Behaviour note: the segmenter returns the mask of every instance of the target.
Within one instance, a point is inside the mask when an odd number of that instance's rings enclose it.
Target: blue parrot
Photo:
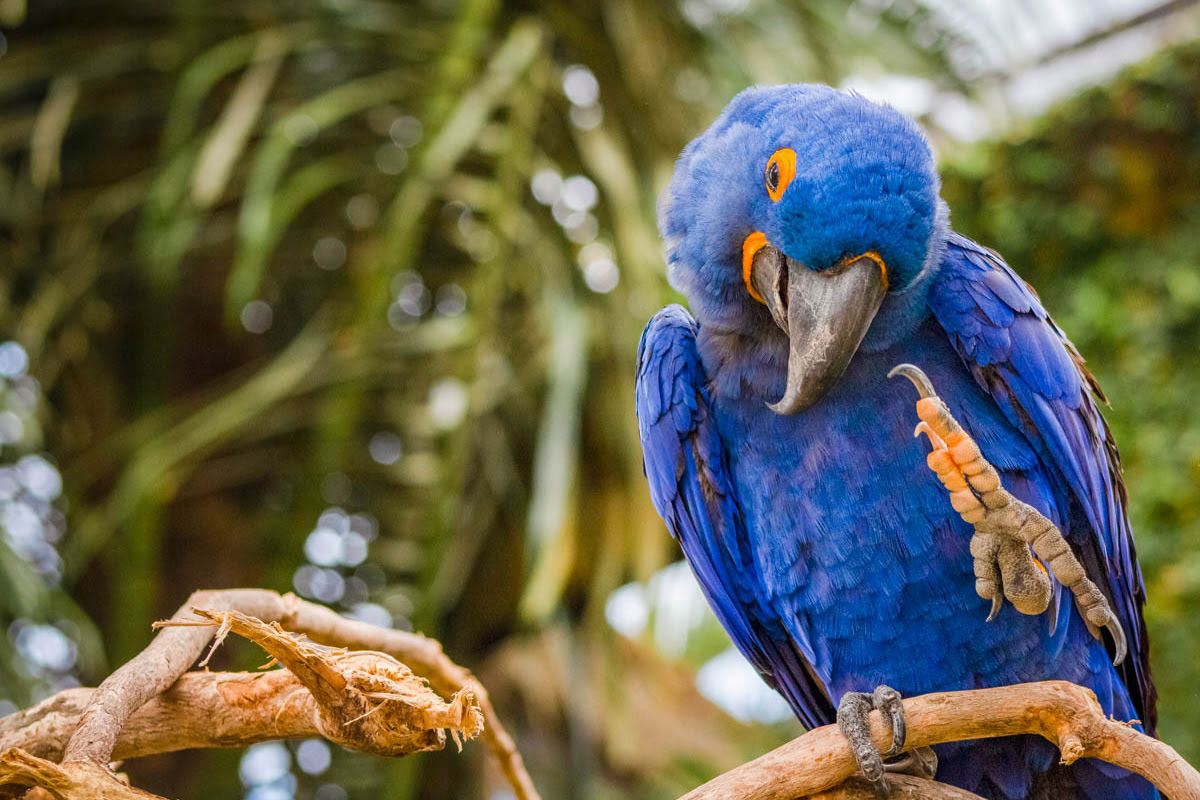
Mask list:
[[[1153,734],[1156,715],[1143,610],[1145,592],[1129,523],[1117,451],[1096,403],[1104,398],[1076,350],[1048,315],[1033,290],[995,253],[952,231],[930,147],[916,123],[887,106],[824,85],[749,88],[736,96],[712,126],[683,150],[658,212],[671,284],[686,297],[692,313],[672,304],[652,317],[639,344],[635,405],[651,497],[734,644],[809,728],[834,722],[846,700],[886,684],[907,695],[1061,678],[1093,689],[1105,712]],[[1038,616],[998,603],[991,620],[973,573],[972,526],[959,515],[913,438],[913,392],[885,377],[900,362],[918,364],[1012,494],[1055,527],[1098,591],[1111,643],[1055,579],[1048,611]],[[1142,777],[1090,758],[1062,767],[1055,747],[1038,737],[1022,736],[939,745],[937,779],[991,798],[1154,798],[1158,792]]]

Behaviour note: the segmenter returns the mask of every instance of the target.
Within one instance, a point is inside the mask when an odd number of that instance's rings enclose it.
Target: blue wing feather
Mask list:
[[[646,474],[653,503],[681,547],[717,617],[737,647],[766,680],[784,696],[802,722],[811,728],[833,722],[835,714],[826,689],[812,669],[812,647],[790,635],[760,605],[758,585],[743,518],[730,478],[724,446],[711,420],[706,377],[695,346],[696,322],[681,306],[673,305],[660,310],[647,325],[639,345],[635,399]]]
[[[1092,578],[1106,591],[1129,640],[1130,654],[1119,670],[1146,730],[1153,733],[1155,722],[1155,693],[1149,672],[1148,639],[1142,614],[1145,591],[1126,510],[1126,499],[1116,447],[1095,401],[1104,399],[1077,351],[1045,311],[1035,294],[998,255],[959,235],[952,235],[943,262],[943,274],[930,293],[930,308],[979,385],[991,394],[1008,419],[1025,435],[1046,467],[1061,478],[1064,532]]]

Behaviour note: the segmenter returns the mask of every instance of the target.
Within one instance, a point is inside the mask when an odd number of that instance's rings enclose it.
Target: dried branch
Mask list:
[[[60,765],[31,755],[20,750],[9,750],[0,754],[0,784],[13,784],[40,788],[57,800],[78,800],[84,798],[91,800],[164,800],[160,797],[134,788],[125,783],[105,766],[88,762],[81,762],[69,765]]]
[[[950,785],[918,777],[902,774],[888,775],[888,784],[891,791],[889,800],[984,800],[978,795]],[[811,796],[808,800],[879,800],[873,784],[861,777],[852,777],[832,789]]]
[[[448,659],[437,642],[417,634],[385,629],[345,618],[324,607],[265,590],[239,589],[195,592],[144,651],[117,670],[96,689],[65,691],[30,709],[0,721],[0,750],[23,749],[0,769],[0,784],[37,773],[62,779],[62,770],[81,780],[103,772],[113,797],[131,797],[106,767],[112,759],[198,746],[237,746],[284,736],[319,735],[363,751],[393,755],[444,746],[444,729],[469,738],[480,730],[519,800],[539,800],[513,742],[496,717],[485,690],[471,674]],[[213,639],[232,630],[257,642],[289,670],[254,675],[184,674]],[[293,634],[302,632],[321,645],[373,652],[349,652],[318,647]],[[446,704],[418,676],[451,701]],[[81,796],[100,796],[93,785]],[[62,755],[62,769],[51,763]],[[48,761],[34,768],[37,757]]]
[[[322,606],[304,601],[290,594],[280,598],[293,606],[293,611],[286,620],[279,620],[287,629],[304,633],[319,643],[353,649],[373,650],[388,653],[410,667],[414,672],[428,679],[435,689],[445,694],[456,692],[470,686],[484,718],[483,738],[512,788],[518,800],[541,800],[530,778],[515,743],[497,716],[485,688],[468,670],[456,664],[445,655],[439,642],[421,635],[377,627],[360,621],[349,620]]]
[[[390,757],[443,748],[446,729],[459,741],[480,735],[484,721],[474,698],[474,687],[465,686],[447,703],[406,666],[385,652],[355,652],[316,646],[297,634],[286,632],[277,623],[269,624],[236,611],[216,613],[197,608],[196,614],[218,627],[218,642],[225,631],[231,631],[258,644],[293,675],[315,702],[315,720],[321,736],[333,742],[366,752]]]
[[[212,612],[197,608],[198,621],[173,623],[179,626],[216,628],[218,645],[230,631],[261,645],[284,669],[265,673],[215,676],[209,673],[185,674],[173,688],[136,711],[121,729],[114,753],[144,754],[201,743],[216,746],[241,745],[281,736],[316,735],[360,751],[392,757],[443,748],[448,729],[458,742],[479,735],[484,724],[471,687],[462,688],[448,703],[404,665],[383,652],[355,652],[319,646],[278,626],[234,611]],[[53,756],[53,744],[73,736],[73,720],[65,720],[54,697],[7,725],[0,751],[0,783],[39,787],[60,798],[141,798],[154,797],[126,785],[106,765],[90,761],[65,761],[61,765],[19,747],[27,742],[30,748]]]
[[[947,742],[1023,734],[1039,734],[1059,747],[1064,765],[1085,757],[1098,758],[1142,775],[1173,800],[1200,800],[1200,774],[1169,746],[1105,716],[1092,691],[1060,680],[1004,687],[930,694],[904,700],[907,729],[907,749]],[[681,800],[789,800],[828,791],[855,775],[857,766],[847,741],[835,725],[816,729],[748,763],[729,771],[684,796]],[[891,733],[875,711],[870,718],[872,739],[881,749],[889,748]]]
[[[275,739],[323,736],[317,720],[317,702],[297,678],[285,669],[257,673],[190,672],[181,677],[177,683],[134,713],[119,734],[112,758],[120,760],[186,749],[240,747]],[[54,762],[60,761],[65,746],[96,689],[81,688],[64,691],[26,710],[5,719],[5,730],[0,731],[0,752],[17,749]]]

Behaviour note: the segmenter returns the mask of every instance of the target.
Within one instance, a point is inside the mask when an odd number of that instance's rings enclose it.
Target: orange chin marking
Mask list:
[[[744,283],[751,297],[765,305],[765,301],[754,288],[751,281],[751,274],[754,257],[760,249],[768,244],[767,238],[764,232],[755,231],[746,237],[742,245],[743,255],[742,262]]]
[[[889,285],[888,272],[884,261],[877,251],[871,250],[863,253],[857,256],[845,258],[841,263],[848,264],[863,258],[867,258],[875,262],[880,269],[882,277],[884,290],[886,291]]]

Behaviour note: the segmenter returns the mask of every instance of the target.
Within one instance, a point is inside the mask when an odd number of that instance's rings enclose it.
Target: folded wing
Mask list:
[[[929,297],[932,311],[978,384],[991,395],[1010,422],[1027,438],[1056,486],[1051,487],[1060,497],[1060,507],[1068,509],[1063,532],[1092,579],[1104,590],[1128,637],[1130,653],[1119,669],[1146,731],[1154,733],[1156,696],[1149,669],[1148,638],[1142,613],[1145,592],[1126,509],[1126,498],[1117,450],[1096,402],[1104,397],[1075,348],[1049,316],[1034,293],[996,253],[954,234],[943,262],[943,275]]]
[[[672,304],[655,315],[645,329],[639,346],[636,388],[636,404],[645,470],[653,503],[683,551],[719,621],[738,648],[770,685],[782,694],[805,725],[813,727],[834,722],[835,713],[825,687],[813,672],[811,647],[790,637],[760,606],[759,582],[750,554],[744,520],[729,476],[726,452],[711,417],[705,374],[696,349],[696,323],[684,308]]]

